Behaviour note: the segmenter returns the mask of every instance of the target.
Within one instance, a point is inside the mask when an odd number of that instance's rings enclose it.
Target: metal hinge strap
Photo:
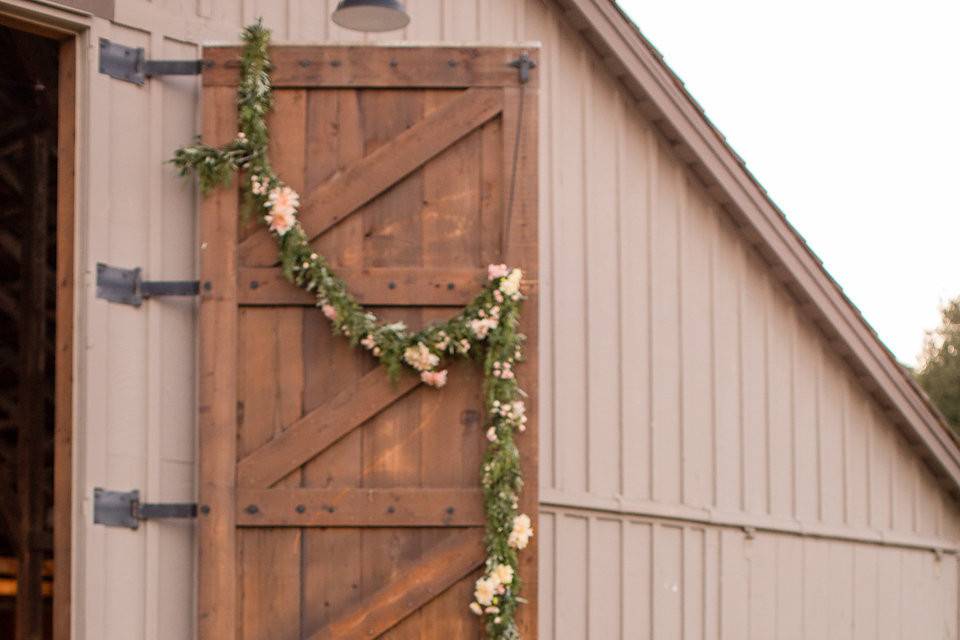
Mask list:
[[[141,521],[150,519],[193,518],[197,517],[197,505],[193,503],[141,503],[139,489],[128,492],[112,491],[97,487],[94,491],[94,522],[108,526],[138,529]]]
[[[139,307],[145,299],[161,296],[193,296],[199,294],[199,281],[143,281],[140,268],[127,269],[116,267],[98,262],[97,267],[96,297],[110,301]]]
[[[130,47],[113,42],[101,37],[99,55],[99,72],[114,78],[140,85],[144,84],[146,79],[153,76],[170,75],[195,75],[200,74],[207,64],[204,60],[146,60],[145,51],[142,47]]]

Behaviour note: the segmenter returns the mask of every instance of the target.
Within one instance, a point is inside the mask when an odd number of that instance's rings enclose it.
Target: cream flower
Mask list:
[[[509,274],[500,284],[499,288],[505,295],[512,296],[519,293],[522,276],[522,270],[514,268]]]
[[[470,602],[469,608],[473,613],[479,616],[483,614],[483,608],[476,602]]]
[[[474,596],[476,600],[480,605],[487,606],[491,605],[496,594],[497,582],[490,577],[478,579],[475,584],[475,589]]]
[[[256,175],[250,177],[251,183],[251,192],[255,195],[262,195],[266,194],[267,188],[267,184],[266,179]]]
[[[470,328],[477,338],[482,340],[487,336],[490,330],[496,328],[498,324],[497,320],[493,318],[477,318],[468,322]]]
[[[439,362],[439,357],[431,352],[428,347],[419,341],[416,346],[408,347],[404,352],[404,360],[411,366],[419,371],[424,371],[429,370],[436,366]]]
[[[421,371],[421,380],[428,385],[438,388],[444,387],[447,381],[448,372],[447,370],[440,371]]]
[[[500,564],[495,567],[491,573],[502,585],[509,585],[512,583],[514,575],[514,570],[510,565]]]
[[[377,345],[375,338],[371,335],[368,335],[361,339],[360,344],[365,348],[369,350],[373,350]]]
[[[299,196],[296,191],[287,186],[276,187],[270,191],[266,206],[270,208],[273,213],[280,212],[293,214],[299,206]]]
[[[495,280],[495,279],[507,276],[509,272],[509,268],[504,264],[490,264],[488,267],[488,280]]]
[[[270,210],[272,211],[264,216],[270,230],[282,236],[295,226],[296,222],[295,212],[292,210]]]
[[[514,548],[522,550],[528,545],[529,540],[533,535],[532,523],[529,517],[525,514],[520,514],[514,518],[513,524],[513,528],[508,538],[508,545]]]

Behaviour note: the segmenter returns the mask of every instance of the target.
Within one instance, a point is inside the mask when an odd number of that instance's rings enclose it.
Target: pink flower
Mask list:
[[[280,212],[293,214],[299,206],[299,196],[296,191],[287,186],[273,188],[269,193],[267,205],[273,212]]]
[[[509,268],[504,264],[492,264],[488,266],[488,280],[495,280],[495,279],[507,276],[510,272]]]
[[[495,428],[491,426],[487,431],[486,434],[487,439],[491,442],[497,441],[497,436]]]
[[[337,311],[332,305],[328,304],[323,304],[321,307],[322,312],[328,319],[332,320],[336,320],[338,316]]]
[[[270,230],[282,236],[295,226],[296,222],[295,213],[291,210],[270,210],[272,211],[264,216]]]
[[[421,380],[428,385],[438,388],[444,387],[447,381],[448,372],[446,369],[441,371],[425,371],[421,372]]]

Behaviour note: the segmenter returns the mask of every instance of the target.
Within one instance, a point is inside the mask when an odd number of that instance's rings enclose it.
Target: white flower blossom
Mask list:
[[[514,570],[510,565],[502,564],[498,564],[491,573],[491,575],[496,577],[499,582],[504,585],[509,585],[512,583],[514,575]]]
[[[419,371],[425,371],[433,369],[439,362],[439,357],[431,352],[428,347],[419,341],[416,346],[408,347],[404,352],[403,356],[405,361],[411,366]]]
[[[519,293],[522,276],[522,270],[515,268],[510,273],[505,279],[501,281],[499,288],[504,294],[511,297]]]
[[[521,550],[525,548],[528,544],[530,539],[533,535],[532,523],[528,515],[524,514],[520,514],[514,518],[513,524],[513,528],[508,538],[508,545],[514,548]]]
[[[496,590],[499,583],[490,577],[485,577],[477,580],[475,584],[475,589],[474,596],[476,600],[480,605],[487,606],[491,605],[496,594]]]

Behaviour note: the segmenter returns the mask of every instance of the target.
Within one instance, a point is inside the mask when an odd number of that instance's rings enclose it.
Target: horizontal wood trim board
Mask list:
[[[276,488],[272,489],[242,489],[237,492],[237,526],[256,527],[424,527],[479,527],[485,524],[482,495],[480,488],[458,489],[414,488],[400,489],[293,489]]]
[[[378,148],[306,194],[300,214],[300,222],[308,236],[312,240],[351,214],[456,142],[500,113],[503,107],[502,90],[481,89],[473,88],[466,91],[429,114],[387,144]],[[276,264],[277,249],[275,241],[264,227],[240,244],[241,264]]]
[[[347,284],[350,291],[362,304],[380,306],[464,306],[473,300],[486,282],[486,271],[481,269],[382,268],[338,268],[334,270]],[[296,286],[286,280],[278,267],[240,268],[239,273],[239,304],[244,305],[279,305],[312,306],[316,304],[315,295]]]
[[[717,527],[744,529],[814,538],[910,549],[917,549],[950,553],[960,553],[960,546],[956,541],[931,537],[908,535],[888,531],[846,528],[841,525],[809,524],[786,518],[750,514],[723,512],[680,505],[661,504],[643,501],[633,501],[580,494],[570,495],[555,491],[541,489],[540,508],[551,508],[620,516],[646,518]]]
[[[919,440],[930,453],[936,467],[949,476],[952,492],[960,495],[960,448],[949,434],[949,429],[914,388],[911,380],[889,351],[885,349],[862,317],[824,270],[815,256],[768,198],[760,185],[746,172],[734,153],[672,76],[613,5],[606,0],[561,0],[575,15],[582,29],[592,32],[591,40],[601,42],[606,56],[621,65],[628,85],[642,87],[643,97],[673,129],[680,143],[687,145],[708,179],[710,191],[729,203],[728,209],[747,233],[768,249],[829,331],[837,336],[849,349],[849,362],[875,382],[881,394],[892,403],[911,436]]]
[[[420,379],[410,373],[401,374],[397,382],[392,382],[383,367],[377,367],[319,407],[311,411],[238,462],[238,486],[250,488],[268,488],[406,394],[420,384]]]
[[[452,536],[432,549],[424,550],[424,559],[397,573],[398,578],[381,589],[360,600],[340,615],[309,636],[309,640],[347,640],[378,637],[458,582],[482,564],[485,554],[482,542],[482,531],[468,530],[463,533]]]
[[[509,65],[525,50],[535,60],[538,48],[460,47],[419,47],[285,46],[271,49],[273,86],[283,88],[356,87],[451,88],[519,86],[518,70]],[[211,47],[204,50],[204,57],[210,65],[203,73],[203,83],[207,86],[223,85],[235,86],[239,83],[241,49],[237,47]],[[531,73],[530,84],[536,86],[537,73]]]

